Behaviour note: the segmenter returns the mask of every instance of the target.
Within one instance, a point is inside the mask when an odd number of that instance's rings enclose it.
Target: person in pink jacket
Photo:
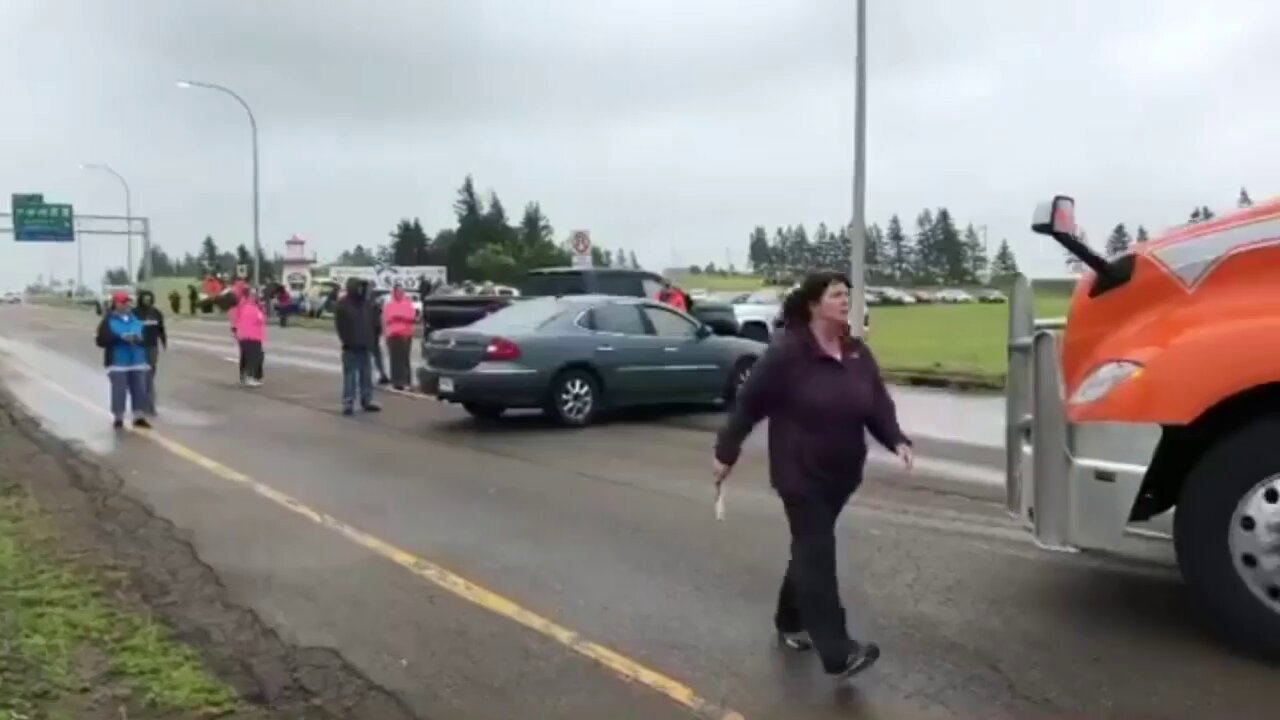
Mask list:
[[[395,286],[383,307],[383,323],[390,362],[390,371],[393,387],[398,390],[404,390],[411,383],[411,359],[412,341],[415,330],[416,311],[412,300],[401,287]]]
[[[242,283],[237,283],[235,290],[238,303],[228,311],[232,332],[239,345],[239,376],[241,384],[251,387],[258,387],[262,385],[266,326],[266,313],[249,288]]]

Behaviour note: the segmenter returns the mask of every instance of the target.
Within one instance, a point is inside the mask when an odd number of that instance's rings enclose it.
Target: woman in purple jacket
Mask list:
[[[739,456],[743,441],[758,422],[767,417],[770,481],[782,501],[791,531],[791,556],[778,598],[774,624],[783,645],[797,652],[815,648],[827,674],[849,678],[875,663],[881,652],[875,643],[860,643],[850,638],[838,590],[834,527],[841,511],[862,480],[867,451],[865,432],[900,457],[909,470],[912,463],[911,443],[898,426],[895,407],[868,346],[849,333],[850,282],[843,273],[813,273],[784,300],[785,328],[754,368],[716,441],[713,468],[717,484],[726,478]]]

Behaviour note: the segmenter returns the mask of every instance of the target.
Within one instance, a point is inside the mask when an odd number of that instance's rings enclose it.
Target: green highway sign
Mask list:
[[[11,206],[14,238],[20,242],[74,242],[75,238],[73,205],[58,203],[46,203],[42,194],[13,194]]]

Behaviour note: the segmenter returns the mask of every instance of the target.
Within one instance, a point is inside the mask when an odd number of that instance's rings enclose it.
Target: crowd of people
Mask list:
[[[835,526],[843,508],[861,484],[867,455],[866,434],[898,456],[908,470],[913,464],[912,443],[899,426],[895,406],[869,347],[849,330],[850,282],[843,274],[826,272],[810,275],[786,299],[783,309],[784,328],[753,368],[716,439],[712,455],[712,473],[717,489],[730,477],[748,433],[763,420],[768,419],[769,476],[790,524],[790,560],[781,582],[773,622],[780,646],[797,653],[814,649],[825,672],[836,677],[849,678],[875,663],[881,654],[877,644],[850,636],[837,582]],[[334,308],[334,327],[341,346],[341,412],[380,412],[374,396],[375,381],[404,389],[410,385],[410,358],[416,311],[403,289],[396,287],[382,307],[372,298],[370,282],[352,277]],[[111,409],[116,429],[124,426],[126,400],[130,400],[134,426],[148,429],[156,411],[154,379],[160,351],[167,343],[164,319],[149,291],[142,292],[134,309],[126,292],[117,292],[96,333],[111,387]],[[267,314],[256,295],[242,282],[233,287],[235,303],[229,312],[231,331],[240,348],[239,381],[248,388],[262,385]],[[656,298],[678,308],[689,306],[684,292],[667,283]],[[385,334],[391,376],[385,371],[381,346]]]

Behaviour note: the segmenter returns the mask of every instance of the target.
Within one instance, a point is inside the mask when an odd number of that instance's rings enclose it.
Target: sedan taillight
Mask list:
[[[498,337],[491,340],[486,347],[484,357],[488,361],[514,361],[520,358],[521,354],[520,348],[516,343],[504,338]]]

